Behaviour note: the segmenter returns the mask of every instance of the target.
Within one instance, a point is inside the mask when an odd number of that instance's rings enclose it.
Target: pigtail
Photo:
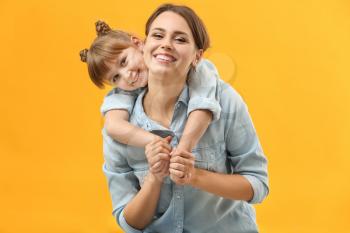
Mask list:
[[[87,62],[87,59],[88,49],[84,49],[82,50],[81,50],[79,54],[80,54],[80,58],[82,62]]]
[[[104,22],[105,21],[98,20],[95,24],[97,36],[102,36],[107,34],[112,30],[109,26],[109,25]]]

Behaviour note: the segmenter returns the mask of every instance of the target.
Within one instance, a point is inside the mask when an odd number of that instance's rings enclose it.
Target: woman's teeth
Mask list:
[[[156,58],[159,60],[164,61],[171,62],[175,61],[175,58],[171,56],[161,54],[157,54],[159,55],[156,55]]]

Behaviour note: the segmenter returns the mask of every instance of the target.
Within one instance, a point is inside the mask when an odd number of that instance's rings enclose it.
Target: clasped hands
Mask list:
[[[166,176],[170,175],[170,179],[174,181],[177,184],[183,185],[190,184],[193,178],[195,171],[194,164],[195,158],[193,154],[187,151],[180,149],[170,147],[171,136],[165,137],[167,138],[156,137],[153,141],[146,145],[145,150],[146,157],[148,161],[150,173],[159,181],[163,181]]]

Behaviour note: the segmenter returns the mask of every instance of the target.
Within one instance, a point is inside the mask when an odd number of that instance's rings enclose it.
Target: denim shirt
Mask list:
[[[219,76],[218,72],[214,64],[206,59],[201,59],[201,60],[197,67],[195,72],[191,72],[187,81],[189,89],[190,100],[189,101],[187,111],[187,116],[193,111],[199,109],[204,109],[212,112],[213,116],[213,122],[220,118],[221,108],[219,102],[218,88]],[[130,116],[134,105],[135,101],[137,97],[144,88],[140,88],[133,91],[126,91],[119,88],[115,88],[111,91],[110,91],[104,99],[104,102],[101,107],[101,111],[103,115],[110,110],[116,109],[120,109],[127,110]]]
[[[221,117],[210,125],[192,152],[195,156],[195,167],[218,173],[233,174],[239,174],[245,177],[250,183],[254,192],[253,198],[249,202],[238,200],[230,200],[190,186],[175,185],[167,176],[163,183],[155,214],[151,223],[142,231],[135,229],[126,222],[123,210],[130,200],[135,196],[142,186],[149,169],[143,148],[139,148],[122,144],[109,137],[104,128],[102,131],[105,162],[103,166],[103,170],[106,176],[113,205],[113,213],[118,223],[125,232],[142,232],[175,233],[179,232],[204,233],[245,233],[258,232],[254,208],[251,204],[262,202],[269,192],[267,170],[267,163],[245,103],[237,92],[226,83],[219,81],[219,90],[221,110]],[[172,120],[169,129],[152,120],[145,113],[142,105],[145,89],[138,97],[130,117],[131,123],[148,131],[156,131],[174,135],[170,145],[176,146],[180,140],[187,118],[187,113],[189,101],[189,88],[185,86],[176,103]]]

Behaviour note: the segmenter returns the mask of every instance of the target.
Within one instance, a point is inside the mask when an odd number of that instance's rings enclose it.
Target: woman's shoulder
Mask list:
[[[222,80],[219,80],[218,84],[218,92],[220,104],[223,109],[228,109],[239,106],[244,105],[245,105],[245,103],[242,97],[239,93],[234,87],[227,83]]]

